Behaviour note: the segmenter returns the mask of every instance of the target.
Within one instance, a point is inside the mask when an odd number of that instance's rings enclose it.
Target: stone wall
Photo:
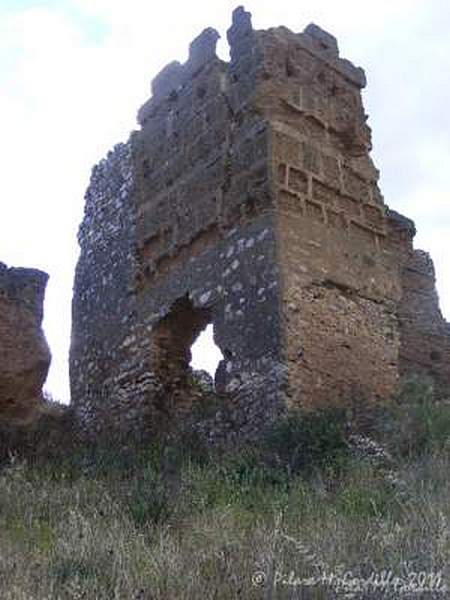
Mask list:
[[[401,284],[402,294],[397,309],[400,338],[399,359],[399,371],[401,375],[414,374],[430,377],[434,380],[439,394],[448,396],[448,391],[450,384],[450,325],[444,319],[440,310],[433,263],[430,256],[425,251],[413,249],[413,241],[416,230],[413,222],[393,211],[388,212],[389,245],[398,262],[401,272]]]
[[[70,356],[70,372],[72,401],[82,422],[91,424],[93,431],[101,431],[108,419],[114,420],[116,410],[120,415],[117,420],[136,417],[134,410],[139,411],[139,395],[141,388],[145,392],[146,382],[139,377],[142,369],[132,343],[137,320],[135,284],[136,262],[136,241],[135,228],[136,214],[134,196],[134,173],[131,142],[115,147],[102,162],[93,169],[90,185],[86,194],[85,215],[79,231],[79,239],[81,251],[75,275],[75,287],[72,308],[73,329]],[[134,401],[127,406],[127,398]]]
[[[50,353],[41,328],[44,297],[48,275],[38,270],[19,268],[8,268],[4,263],[0,263],[0,422],[24,422],[30,419],[36,411],[42,398],[42,387],[46,379],[50,363]]]
[[[253,30],[249,13],[237,8],[228,35],[231,59],[228,64],[216,57],[217,32],[208,28],[192,42],[187,63],[171,62],[152,82],[152,96],[138,112],[139,129],[94,169],[87,194],[85,215],[79,234],[81,253],[75,281],[71,359],[72,402],[86,430],[94,433],[111,427],[129,431],[160,429],[163,423],[188,422],[204,400],[189,365],[190,347],[203,328],[212,322],[215,340],[224,357],[217,370],[214,393],[223,405],[200,429],[219,435],[253,436],[291,406],[315,406],[332,402],[387,400],[395,391],[399,375],[421,366],[447,382],[448,329],[439,312],[432,268],[412,247],[411,221],[388,211],[378,187],[378,173],[370,157],[371,141],[361,97],[365,73],[340,56],[335,38],[312,24],[298,35],[283,27],[262,31]]]
[[[397,383],[399,338],[395,303],[401,298],[400,274],[394,257],[386,252],[386,209],[377,185],[378,173],[369,156],[371,141],[360,93],[366,81],[363,72],[340,58],[336,40],[316,26],[309,26],[301,35],[279,28],[261,34],[266,56],[266,81],[262,84],[258,100],[271,125],[271,155],[277,205],[277,238],[279,242],[279,260],[282,270],[283,339],[290,380],[290,405],[311,406],[333,402],[388,399]]]
[[[214,54],[218,35],[209,28],[192,43],[187,64],[171,63],[152,83],[152,98],[138,112],[141,129],[94,170],[87,196],[85,217],[79,235],[81,254],[75,282],[71,360],[72,400],[82,420],[91,431],[119,423],[122,429],[141,427],[145,428],[190,411],[192,402],[192,379],[189,367],[191,343],[208,323],[214,324],[214,338],[225,356],[217,372],[217,390],[228,395],[228,405],[243,427],[258,428],[257,421],[278,410],[280,345],[279,270],[276,253],[273,197],[271,193],[267,124],[255,110],[248,110],[254,57],[253,50],[247,39],[253,31],[245,13],[228,33],[239,50],[229,66]],[[265,381],[273,409],[268,410],[265,399],[255,392],[254,405],[249,400],[249,381]]]

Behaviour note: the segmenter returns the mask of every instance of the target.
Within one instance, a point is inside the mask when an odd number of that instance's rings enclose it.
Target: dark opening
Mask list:
[[[192,373],[192,369],[206,371],[214,378],[218,363],[223,359],[223,355],[213,339],[212,313],[210,309],[194,307],[189,297],[186,296],[175,302],[167,316],[162,319],[155,330],[153,336],[154,343],[153,358],[154,369],[159,378],[168,385],[179,386],[185,384]]]

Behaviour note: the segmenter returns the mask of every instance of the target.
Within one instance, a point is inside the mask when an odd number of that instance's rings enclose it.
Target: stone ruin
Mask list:
[[[450,330],[439,309],[432,261],[426,253],[413,249],[414,223],[386,206],[377,184],[379,174],[370,157],[371,133],[360,95],[366,83],[364,71],[340,56],[336,39],[312,23],[300,34],[283,27],[254,31],[249,13],[239,6],[228,31],[230,63],[216,57],[217,31],[207,28],[191,44],[187,63],[169,63],[152,81],[152,96],[138,112],[139,130],[132,133],[127,143],[118,145],[93,170],[79,236],[81,255],[76,269],[70,363],[72,403],[86,431],[158,429],[163,422],[188,420],[208,394],[189,369],[191,344],[208,324],[213,324],[214,339],[224,355],[216,373],[213,394],[222,400],[207,426],[218,434],[252,436],[290,408],[343,404],[350,400],[362,403],[382,402],[393,396],[401,374],[429,373],[442,388],[450,384]]]
[[[0,425],[4,422],[8,424],[13,423],[19,424],[29,422],[38,411],[42,398],[42,387],[46,379],[50,363],[50,353],[41,326],[43,314],[43,304],[48,275],[36,269],[8,268],[4,263],[0,263]]]

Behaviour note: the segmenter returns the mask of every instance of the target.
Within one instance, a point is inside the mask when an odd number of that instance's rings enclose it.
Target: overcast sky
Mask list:
[[[220,56],[227,58],[226,31],[230,24],[231,12],[238,2],[226,0],[171,1],[125,0],[0,0],[0,155],[1,175],[0,260],[10,265],[42,268],[50,274],[45,310],[45,330],[54,357],[47,387],[56,397],[65,401],[69,399],[67,361],[70,333],[70,309],[73,274],[78,252],[76,234],[82,215],[84,193],[92,166],[117,142],[125,141],[134,127],[137,109],[149,96],[151,78],[170,60],[185,60],[189,43],[206,26],[213,26],[221,33]],[[311,20],[337,36],[342,55],[367,71],[368,87],[363,95],[373,131],[374,159],[381,172],[381,188],[388,205],[414,219],[419,230],[416,246],[430,251],[435,261],[443,313],[450,319],[450,262],[447,249],[450,232],[450,0],[302,0],[248,0],[245,5],[252,13],[255,28],[283,25],[300,32]]]

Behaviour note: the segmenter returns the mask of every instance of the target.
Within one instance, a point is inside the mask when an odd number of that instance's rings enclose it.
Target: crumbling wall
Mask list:
[[[134,133],[126,146],[127,159],[112,155],[94,171],[87,197],[86,212],[80,234],[81,255],[75,281],[71,362],[72,400],[87,428],[107,427],[107,422],[124,427],[139,420],[141,425],[158,423],[168,415],[180,419],[191,406],[189,357],[191,344],[203,326],[213,323],[215,340],[225,356],[217,372],[217,389],[227,396],[229,407],[242,427],[257,430],[279,408],[280,367],[279,277],[274,220],[274,200],[271,193],[268,124],[250,104],[258,62],[248,40],[252,29],[245,12],[229,31],[233,59],[229,65],[216,57],[217,32],[208,29],[192,43],[186,64],[171,63],[152,82],[152,98],[139,111],[140,130]],[[255,393],[252,403],[249,399],[249,381],[264,381],[265,394]],[[123,182],[119,173],[126,169],[128,184]],[[245,402],[240,402],[240,388],[245,389]]]
[[[399,371],[401,375],[413,374],[431,377],[435,382],[438,393],[447,395],[450,384],[450,324],[445,321],[440,310],[434,267],[431,257],[425,251],[413,249],[413,241],[416,230],[413,222],[394,211],[388,211],[388,221],[389,243],[401,270],[401,298],[397,308],[400,338],[399,359]]]
[[[93,168],[90,184],[86,193],[84,218],[79,230],[80,256],[76,269],[72,310],[72,335],[70,357],[71,398],[80,421],[87,424],[92,431],[102,431],[109,421],[133,422],[144,413],[148,403],[143,400],[150,384],[141,367],[134,344],[137,321],[135,286],[136,262],[136,236],[135,231],[136,211],[133,193],[135,185],[134,169],[132,157],[132,143],[116,146],[100,164]]]
[[[81,252],[75,280],[71,358],[72,402],[86,430],[94,432],[111,427],[129,431],[158,429],[164,423],[188,421],[201,397],[189,366],[191,345],[202,329],[213,323],[214,338],[224,357],[217,370],[215,392],[225,406],[199,428],[209,435],[253,436],[289,407],[386,400],[394,393],[400,374],[423,367],[448,382],[448,327],[440,315],[430,262],[412,248],[409,221],[388,211],[378,187],[378,173],[370,157],[371,141],[361,97],[365,73],[340,56],[335,38],[312,24],[298,35],[283,27],[254,32],[249,14],[241,7],[235,10],[228,34],[231,60],[228,64],[216,56],[217,31],[208,28],[191,43],[188,61],[170,63],[152,82],[152,96],[138,112],[139,129],[94,169],[86,198],[86,210],[79,236]]]
[[[42,398],[42,387],[46,379],[50,363],[50,353],[41,327],[45,289],[49,275],[37,270],[20,268],[8,268],[4,263],[0,263],[0,421],[5,422],[23,422],[29,420],[36,411]]]
[[[396,306],[401,294],[400,272],[393,258],[386,250],[386,210],[377,184],[378,173],[369,156],[371,141],[360,93],[365,84],[364,72],[339,56],[336,39],[316,26],[310,26],[300,35],[281,28],[257,33],[265,54],[265,80],[259,88],[258,103],[270,121],[273,177],[277,204],[277,235],[282,273],[283,339],[290,380],[290,405],[313,406],[357,398],[361,401],[372,399],[385,399],[392,395],[398,378],[398,336]]]

